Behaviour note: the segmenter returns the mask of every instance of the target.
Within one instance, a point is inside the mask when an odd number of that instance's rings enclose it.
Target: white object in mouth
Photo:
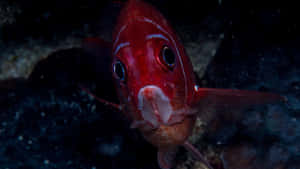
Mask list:
[[[168,124],[168,122],[172,114],[173,110],[169,99],[163,92],[160,88],[154,85],[147,85],[140,89],[138,95],[138,108],[141,112],[142,116],[144,120],[150,122],[153,126],[157,127],[161,121],[164,124]]]

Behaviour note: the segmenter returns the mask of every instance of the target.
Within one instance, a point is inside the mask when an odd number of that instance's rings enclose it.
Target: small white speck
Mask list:
[[[44,79],[44,75],[42,75],[41,74],[40,79]]]
[[[199,90],[199,86],[198,85],[194,85],[194,90],[197,92]]]
[[[18,119],[19,119],[20,115],[20,113],[19,112],[15,112],[15,118]]]
[[[45,115],[45,112],[41,112],[41,116],[44,117],[45,117],[46,113]]]
[[[51,162],[48,160],[44,160],[44,164],[47,165]]]
[[[12,92],[7,95],[10,97],[15,97],[15,93],[13,92]]]
[[[84,24],[83,27],[85,31],[88,31],[89,29],[89,24]]]
[[[44,18],[47,19],[51,16],[51,13],[49,12],[45,12],[43,15]]]
[[[96,105],[92,105],[91,110],[93,113],[96,109]]]
[[[30,144],[32,144],[32,140],[28,140],[28,144],[32,145]]]
[[[41,130],[41,132],[46,132],[47,129],[44,127],[42,127]]]
[[[221,145],[222,143],[223,142],[219,141],[218,140],[217,145]]]
[[[88,96],[89,100],[93,101],[94,99],[94,97],[93,96],[88,94]]]
[[[68,162],[67,160],[67,165],[71,165],[73,163],[70,159]]]
[[[55,146],[54,149],[57,150],[60,148],[57,146]]]
[[[224,33],[220,34],[219,38],[222,39],[224,39]]]
[[[23,140],[23,136],[18,136],[18,140],[21,141]]]
[[[216,50],[214,48],[211,52],[211,56],[215,56],[216,52]]]

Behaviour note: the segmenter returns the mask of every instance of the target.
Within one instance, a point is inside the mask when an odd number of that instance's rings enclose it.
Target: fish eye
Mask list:
[[[162,62],[170,69],[174,68],[175,64],[176,58],[175,54],[171,48],[165,45],[165,47],[164,45],[161,52],[162,58]]]
[[[120,61],[117,61],[117,62],[113,64],[113,71],[115,75],[115,77],[121,81],[124,81],[125,79],[126,73],[124,64]]]

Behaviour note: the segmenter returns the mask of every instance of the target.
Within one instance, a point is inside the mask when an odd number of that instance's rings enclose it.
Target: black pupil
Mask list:
[[[114,71],[119,78],[120,80],[124,80],[125,75],[125,71],[122,63],[121,62],[117,62],[115,65]]]
[[[168,47],[164,47],[163,50],[163,58],[167,65],[170,66],[174,66],[175,62],[175,55],[172,50]]]

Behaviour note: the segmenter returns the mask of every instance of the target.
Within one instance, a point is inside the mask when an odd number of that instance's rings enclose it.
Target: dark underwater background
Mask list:
[[[138,131],[129,128],[129,122],[117,111],[100,103],[79,88],[79,83],[100,97],[118,103],[110,72],[109,50],[104,47],[96,51],[89,51],[82,49],[82,41],[88,37],[100,37],[110,42],[116,19],[124,1],[114,1],[87,0],[83,1],[61,0],[0,0],[0,169],[151,169],[158,169],[156,158],[156,148],[145,141]],[[215,169],[300,169],[300,32],[299,7],[293,1],[223,0],[178,1],[166,0],[148,0],[163,13],[174,27],[185,46],[199,79],[199,85],[207,87],[244,89],[277,93],[287,98],[287,102],[254,107],[234,113],[220,113],[211,122],[199,121],[190,140],[202,153]],[[174,169],[206,169],[201,163],[194,160],[191,154],[179,148]]]

